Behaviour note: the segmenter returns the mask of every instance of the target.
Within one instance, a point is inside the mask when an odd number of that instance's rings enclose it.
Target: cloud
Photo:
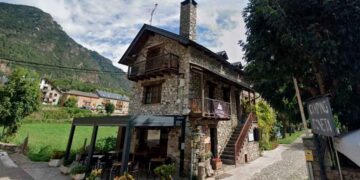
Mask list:
[[[160,27],[178,34],[180,11],[180,1],[168,0],[148,0],[146,1],[140,0],[51,0],[42,1],[36,0],[0,0],[1,1],[16,4],[23,4],[37,7],[52,15],[53,17],[73,39],[87,48],[98,52],[113,61],[115,65],[127,71],[127,67],[118,65],[117,62],[125,51],[141,27],[145,23],[149,23],[151,11],[154,7],[155,2],[159,4],[154,14],[152,25]],[[220,1],[198,0],[198,16],[197,20],[198,28],[198,42],[214,51],[226,50],[227,51],[231,61],[237,61],[242,59],[243,53],[241,49],[237,44],[238,40],[245,40],[245,28],[242,16],[242,11],[248,1],[244,0],[224,0]]]

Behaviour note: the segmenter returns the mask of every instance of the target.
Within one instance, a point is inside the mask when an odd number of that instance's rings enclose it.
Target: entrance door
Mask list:
[[[217,156],[218,156],[217,145],[217,128],[210,128],[210,132],[211,148],[211,152],[214,157]]]
[[[238,122],[243,123],[242,120],[242,111],[240,99],[240,92],[238,91],[235,92],[236,106],[236,110]]]

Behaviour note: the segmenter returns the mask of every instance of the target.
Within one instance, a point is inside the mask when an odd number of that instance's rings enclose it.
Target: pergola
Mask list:
[[[126,128],[123,149],[122,154],[120,174],[124,173],[127,169],[129,158],[130,149],[131,143],[132,129],[135,127],[164,128],[163,127],[181,127],[180,148],[180,167],[179,172],[182,173],[184,166],[184,153],[185,131],[185,116],[146,116],[140,115],[138,116],[114,116],[96,117],[92,117],[74,118],[71,128],[67,146],[65,155],[65,159],[68,159],[69,157],[76,126],[93,126],[92,135],[88,151],[88,155],[85,162],[87,169],[90,169],[91,158],[94,152],[98,129],[99,126],[111,126],[124,127]]]

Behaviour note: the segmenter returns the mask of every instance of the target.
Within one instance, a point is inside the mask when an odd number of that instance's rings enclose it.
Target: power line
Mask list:
[[[11,63],[12,62],[20,64],[26,64],[32,66],[42,66],[46,68],[57,69],[65,70],[78,71],[82,71],[88,73],[97,73],[102,74],[100,73],[107,74],[105,73],[114,74],[119,74],[126,75],[126,73],[124,72],[107,71],[105,70],[103,71],[95,69],[91,69],[81,68],[71,67],[56,65],[46,64],[34,62],[20,60],[16,60],[4,58],[0,57],[0,61],[6,61]]]

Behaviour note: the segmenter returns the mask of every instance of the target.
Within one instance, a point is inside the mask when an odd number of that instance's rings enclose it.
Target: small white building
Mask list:
[[[52,105],[57,105],[61,96],[61,91],[52,84],[48,79],[44,78],[42,78],[40,84],[40,89],[42,93],[42,102],[43,104]]]

